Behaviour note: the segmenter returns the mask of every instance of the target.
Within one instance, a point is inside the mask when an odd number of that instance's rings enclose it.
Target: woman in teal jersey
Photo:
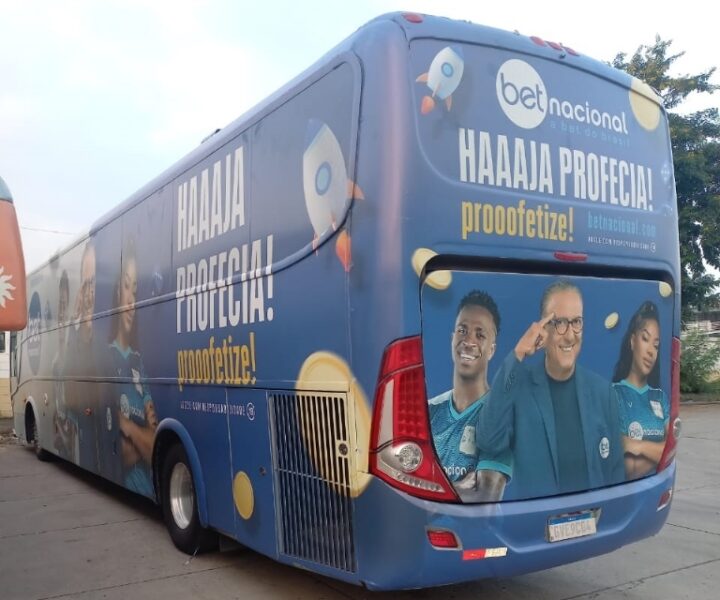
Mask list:
[[[614,371],[613,384],[617,393],[623,438],[626,475],[628,479],[634,479],[654,473],[663,453],[669,420],[669,402],[660,385],[658,358],[660,339],[660,326],[657,306],[652,301],[646,301],[636,311],[623,338],[619,358]]]

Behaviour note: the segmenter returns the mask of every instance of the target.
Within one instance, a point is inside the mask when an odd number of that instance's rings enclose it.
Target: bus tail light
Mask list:
[[[659,512],[665,508],[669,505],[672,499],[673,492],[673,488],[670,488],[662,494],[660,499],[656,510]]]
[[[434,548],[441,549],[460,549],[460,544],[455,533],[449,530],[439,529],[427,529],[427,536],[430,543]]]
[[[667,438],[662,456],[657,468],[657,472],[660,472],[669,466],[674,459],[677,448],[677,442],[680,435],[681,425],[681,420],[679,416],[680,384],[680,360],[681,348],[679,338],[673,337],[672,341],[671,360],[671,389],[670,418]]]
[[[555,251],[554,254],[554,258],[561,261],[568,262],[586,262],[588,259],[588,255],[585,253],[573,252]]]
[[[386,347],[376,390],[371,436],[370,471],[394,487],[414,496],[440,501],[457,501],[458,497],[437,461],[432,442],[427,403],[421,338],[417,336],[396,341]]]

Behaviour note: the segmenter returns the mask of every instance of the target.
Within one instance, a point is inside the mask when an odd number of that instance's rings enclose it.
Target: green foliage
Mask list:
[[[720,344],[714,342],[697,329],[688,330],[682,342],[680,387],[680,391],[684,393],[697,393],[708,392],[713,389],[713,384],[709,382],[709,378],[714,374],[716,364],[720,357]]]
[[[715,290],[720,281],[706,270],[704,262],[720,270],[720,117],[716,108],[684,115],[669,111],[669,120],[673,154],[679,221],[680,255],[682,280],[682,311],[684,321],[696,310],[710,309],[720,304],[720,296]],[[639,47],[630,59],[623,53],[617,54],[611,64],[646,82],[660,94],[666,110],[673,111],[692,93],[712,93],[720,87],[709,82],[715,67],[696,75],[670,76],[669,72],[674,62],[685,53],[668,54],[672,40],[661,40],[658,35],[653,45]]]

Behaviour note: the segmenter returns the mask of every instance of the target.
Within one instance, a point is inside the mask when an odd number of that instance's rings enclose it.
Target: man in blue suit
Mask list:
[[[480,450],[489,454],[498,454],[508,449],[512,450],[514,461],[513,481],[505,490],[505,499],[531,498],[587,490],[624,481],[623,455],[617,403],[611,383],[576,363],[582,344],[583,322],[583,305],[581,291],[569,281],[557,280],[545,290],[541,303],[541,318],[530,326],[504,361],[493,382],[492,389],[478,420],[477,443]],[[544,348],[544,361],[529,365],[527,359]]]

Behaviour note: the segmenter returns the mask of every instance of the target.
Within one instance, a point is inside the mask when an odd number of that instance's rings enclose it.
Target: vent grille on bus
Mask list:
[[[294,558],[303,559],[349,572],[356,572],[356,561],[352,526],[353,514],[351,478],[354,471],[352,433],[348,425],[347,397],[343,394],[287,394],[283,393],[270,396],[274,445],[274,462],[278,508],[280,553]]]

